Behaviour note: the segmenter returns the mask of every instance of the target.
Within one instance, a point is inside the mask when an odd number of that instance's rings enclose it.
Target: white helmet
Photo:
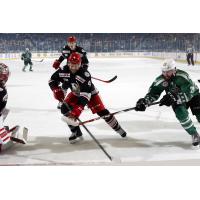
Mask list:
[[[176,63],[174,59],[168,59],[164,60],[164,61],[161,68],[162,72],[166,72],[171,70],[175,70],[176,68]]]
[[[24,49],[27,51],[29,51],[29,48]]]

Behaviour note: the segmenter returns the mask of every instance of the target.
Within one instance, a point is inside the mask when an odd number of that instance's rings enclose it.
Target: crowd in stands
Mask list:
[[[134,51],[157,51],[161,52],[165,51],[170,52],[170,51],[185,52],[186,48],[190,45],[194,47],[196,51],[200,51],[200,34],[184,33],[74,33],[10,33],[0,33],[0,53],[17,52],[21,52],[28,48],[33,52],[55,52],[60,51],[62,47],[66,44],[66,38],[72,35],[76,36],[78,40],[78,45],[82,46],[87,52],[101,52]]]

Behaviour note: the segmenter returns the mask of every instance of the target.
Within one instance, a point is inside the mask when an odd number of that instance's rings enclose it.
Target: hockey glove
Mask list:
[[[63,90],[59,87],[56,88],[52,90],[54,95],[54,98],[61,102],[64,100],[64,94]]]
[[[163,97],[160,101],[160,102],[159,106],[163,106],[163,105],[167,106],[171,106],[173,104],[177,102],[178,98],[176,94],[174,93],[168,92],[167,94],[163,96]]]
[[[145,111],[147,106],[148,106],[147,102],[145,98],[141,98],[137,101],[135,109],[137,111]]]
[[[69,112],[69,116],[67,117],[74,118],[78,118],[83,110],[85,108],[81,105],[77,105],[73,107],[75,108],[71,109],[73,110]]]
[[[59,60],[55,60],[53,64],[53,68],[58,69],[59,68],[61,63],[60,62]]]

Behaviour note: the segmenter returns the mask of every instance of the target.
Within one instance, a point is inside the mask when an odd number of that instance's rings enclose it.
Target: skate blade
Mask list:
[[[126,137],[127,139],[127,134],[123,134],[121,135],[120,133],[121,138],[125,139]]]
[[[195,145],[197,146],[192,145],[192,149],[195,150],[199,150],[200,149],[200,145]]]
[[[74,144],[78,142],[83,141],[83,137],[81,136],[79,137],[74,140],[68,141],[71,143],[69,144]]]

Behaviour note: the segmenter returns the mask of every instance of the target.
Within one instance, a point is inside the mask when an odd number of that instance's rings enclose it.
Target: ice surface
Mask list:
[[[56,109],[57,103],[54,99],[51,91],[48,86],[48,81],[51,75],[54,71],[52,64],[53,60],[49,59],[45,59],[42,63],[35,62],[33,68],[34,72],[22,72],[23,62],[19,60],[2,61],[10,67],[11,73],[7,86],[9,97],[7,106],[11,111],[5,122],[6,125],[13,126],[17,124],[28,127],[29,131],[29,142],[25,145],[21,145],[17,144],[13,147],[0,155],[0,165],[103,165],[200,165],[200,150],[191,150],[191,138],[184,130],[177,121],[171,109],[166,107],[160,107],[156,105],[148,108],[146,112],[140,112],[133,111],[121,114],[116,116],[122,126],[128,132],[128,137],[124,140],[116,133],[102,120],[91,123],[87,125],[88,128],[99,141],[106,150],[113,158],[112,163],[97,146],[84,129],[84,141],[72,145],[68,143],[69,130],[65,124],[60,120],[61,116],[59,110]],[[150,85],[153,81],[160,73],[161,60],[148,59],[142,58],[118,58],[94,59],[90,59],[90,71],[92,76],[104,79],[109,79],[116,75],[119,77],[112,83],[108,84],[93,80],[93,82],[99,90],[104,103],[111,112],[135,106],[137,99],[145,95]],[[200,66],[188,67],[186,64],[178,63],[179,68],[188,71],[192,78],[196,81],[200,78]],[[96,116],[86,109],[81,116],[82,121]],[[191,117],[199,130],[199,125],[194,117]]]

